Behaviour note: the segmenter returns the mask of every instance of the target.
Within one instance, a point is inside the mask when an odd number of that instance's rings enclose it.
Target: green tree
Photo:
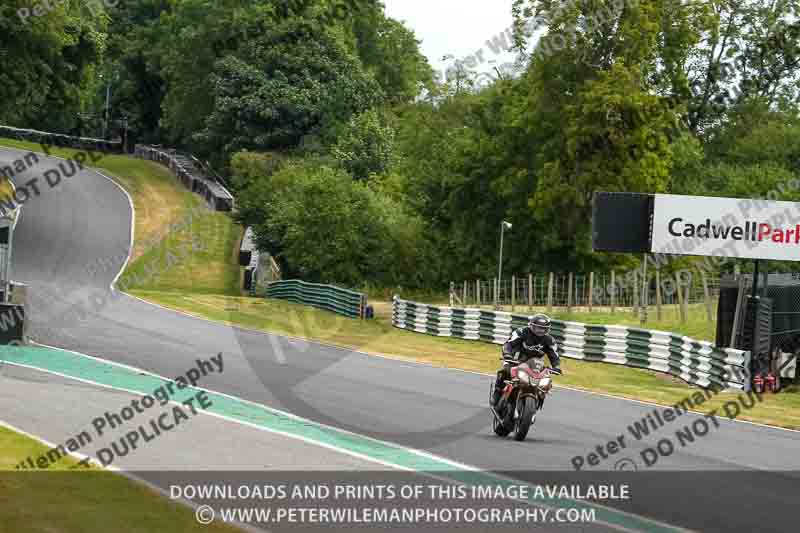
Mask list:
[[[686,55],[682,66],[688,73],[688,82],[692,92],[689,120],[692,131],[701,134],[723,121],[731,109],[751,99],[759,99],[772,106],[785,102],[794,102],[800,94],[800,23],[800,3],[795,0],[716,0],[708,4],[711,10],[710,23],[703,28],[701,46],[692,48]]]
[[[746,165],[756,163],[774,162],[800,175],[800,120],[797,108],[782,110],[771,109],[767,101],[752,100],[744,104],[738,106],[730,112],[726,123],[715,130],[711,140],[707,145],[709,158],[715,161],[725,161]]]
[[[682,109],[675,101],[658,94],[664,85],[655,74],[660,51],[661,15],[656,2],[625,3],[621,9],[608,2],[563,3],[543,0],[527,11],[519,7],[526,2],[517,2],[516,17],[540,16],[548,22],[548,33],[537,46],[526,78],[527,96],[519,101],[515,114],[520,130],[536,148],[536,180],[529,202],[532,215],[540,227],[547,228],[540,236],[542,252],[570,268],[586,270],[615,259],[591,253],[591,209],[594,192],[603,190],[655,192],[664,191],[668,185],[672,164],[671,135]],[[604,22],[593,19],[599,6],[612,9]]]
[[[419,42],[412,31],[396,20],[386,17],[381,5],[381,9],[366,11],[355,19],[352,27],[357,43],[357,51],[366,69],[371,72],[382,88],[387,100],[391,105],[395,105],[413,102],[423,89],[430,89],[433,81],[433,70],[419,48]]]
[[[114,81],[111,92],[112,115],[117,116],[124,114],[128,119],[128,125],[134,142],[159,143],[163,137],[161,129],[161,112],[166,86],[160,71],[161,56],[164,52],[159,25],[161,15],[169,13],[170,2],[166,0],[141,0],[134,2],[120,2],[109,10],[112,19],[109,31],[109,45],[107,62],[103,69]]]
[[[268,217],[267,205],[272,198],[273,185],[271,179],[275,173],[287,160],[286,156],[277,152],[266,153],[250,152],[245,151],[234,154],[231,161],[232,184],[237,194],[237,204],[236,215],[237,221],[246,226],[252,226],[262,222]]]
[[[369,281],[386,286],[398,283],[413,283],[415,276],[415,257],[420,247],[422,223],[419,219],[406,211],[401,205],[360,182],[356,182],[344,171],[310,160],[288,162],[268,179],[270,191],[265,209],[268,214],[263,221],[254,227],[259,247],[270,251],[287,266],[290,273],[305,280],[337,283],[349,286],[360,286]]]
[[[331,149],[332,156],[356,179],[365,180],[374,174],[382,174],[388,171],[393,161],[394,155],[394,130],[381,115],[378,111],[372,109],[353,117],[343,129],[336,143]]]
[[[159,50],[160,62],[160,74],[166,86],[162,108],[162,123],[168,132],[170,143],[189,144],[193,135],[202,129],[204,122],[214,108],[214,99],[210,77],[216,62],[234,52],[257,28],[260,20],[274,16],[272,3],[237,0],[222,2],[214,0],[170,0],[170,9],[159,18],[158,36],[154,43]]]
[[[382,97],[380,88],[373,78],[363,71],[357,58],[348,53],[331,33],[321,26],[296,20],[290,20],[282,24],[266,29],[260,37],[244,45],[236,55],[230,55],[217,62],[210,80],[209,96],[213,103],[213,109],[204,121],[205,128],[196,137],[208,151],[219,150],[229,154],[242,149],[268,150],[297,147],[306,135],[328,131],[349,120],[352,115],[366,110],[380,102]]]
[[[78,113],[94,91],[94,68],[101,60],[106,44],[107,15],[103,12],[92,13],[78,0],[51,4],[51,9],[36,17],[30,3],[23,0],[5,0],[0,7],[0,54],[2,58],[0,73],[0,121],[12,125],[57,131],[66,131],[76,126]]]

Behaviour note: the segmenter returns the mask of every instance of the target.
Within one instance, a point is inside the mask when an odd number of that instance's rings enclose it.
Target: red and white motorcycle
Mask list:
[[[495,434],[504,438],[514,431],[514,440],[523,441],[526,437],[531,427],[535,422],[536,414],[542,407],[546,397],[552,387],[552,374],[550,369],[545,367],[543,358],[533,358],[523,364],[511,358],[503,358],[504,364],[511,366],[510,371],[511,379],[505,381],[505,386],[495,408],[491,406],[491,399],[496,382],[492,381],[490,392],[490,407],[492,414],[492,427]]]

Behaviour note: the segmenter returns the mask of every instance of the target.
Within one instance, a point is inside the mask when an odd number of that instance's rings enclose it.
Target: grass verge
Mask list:
[[[643,326],[639,318],[630,311],[617,311],[613,313],[605,311],[581,312],[574,312],[570,313],[557,311],[552,315],[559,319],[594,324],[613,324],[648,329],[673,332],[682,334],[697,340],[715,341],[716,333],[716,306],[712,310],[712,320],[708,321],[704,304],[692,304],[687,307],[687,315],[685,323],[680,319],[679,306],[675,305],[663,306],[661,319],[657,319],[654,308],[648,311],[648,319]]]
[[[6,201],[13,198],[14,190],[10,181],[4,175],[0,177],[0,201]]]
[[[67,456],[46,471],[8,472],[0,477],[0,515],[3,519],[2,531],[62,533],[70,532],[91,533],[104,533],[112,529],[118,533],[147,533],[159,531],[184,532],[210,531],[219,533],[241,531],[232,527],[215,523],[208,526],[202,526],[196,522],[193,509],[165,498],[159,493],[142,484],[133,482],[121,475],[98,469],[71,470],[78,462]],[[49,449],[39,442],[0,426],[0,470],[13,470],[20,458],[40,455]]]
[[[234,325],[318,341],[369,353],[422,362],[442,367],[453,368],[483,373],[494,373],[498,366],[499,347],[491,344],[442,338],[404,331],[391,326],[391,308],[389,304],[377,304],[375,321],[362,321],[349,319],[324,311],[276,300],[216,295],[197,295],[175,292],[133,291],[137,296],[164,306],[205,318]],[[698,390],[675,378],[660,373],[614,365],[564,359],[562,365],[566,373],[557,381],[562,385],[670,406],[677,404]],[[800,396],[797,385],[780,394],[766,396],[752,409],[741,415],[740,419],[800,430]],[[725,402],[735,398],[735,393],[722,393],[702,404],[703,414],[721,408]]]

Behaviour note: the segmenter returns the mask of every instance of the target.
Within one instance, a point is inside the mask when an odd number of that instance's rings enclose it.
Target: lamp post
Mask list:
[[[501,222],[500,244],[500,248],[498,270],[497,286],[495,306],[499,306],[501,280],[502,274],[503,248],[504,234],[505,229],[510,229],[513,227],[511,223],[504,221]]]
[[[123,153],[128,153],[128,118],[127,114],[122,114],[123,136]]]
[[[102,121],[102,129],[101,138],[105,138],[107,126],[107,119],[110,91],[110,79],[106,80],[106,75],[101,72],[98,76],[101,80],[106,81],[106,104],[105,117]]]
[[[103,139],[106,139],[108,130],[109,117],[110,97],[110,79],[107,84],[106,91],[105,117],[103,131]]]
[[[499,69],[496,65],[497,61],[496,60],[492,60],[488,62],[492,67],[496,73],[497,75],[497,80],[504,81],[505,81],[505,78]]]
[[[105,117],[103,127],[103,133],[102,138],[105,140],[108,132],[109,122],[110,98],[110,90],[112,81],[118,81],[119,77],[119,73],[114,73],[113,75],[109,75],[106,81],[106,92],[105,113]],[[104,80],[104,75],[100,73],[99,77]]]

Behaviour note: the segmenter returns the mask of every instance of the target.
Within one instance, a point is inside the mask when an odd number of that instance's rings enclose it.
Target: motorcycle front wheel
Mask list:
[[[517,421],[517,425],[514,437],[515,441],[522,441],[526,438],[531,426],[537,410],[537,402],[535,398],[531,396],[528,396],[523,399],[519,417]]]

